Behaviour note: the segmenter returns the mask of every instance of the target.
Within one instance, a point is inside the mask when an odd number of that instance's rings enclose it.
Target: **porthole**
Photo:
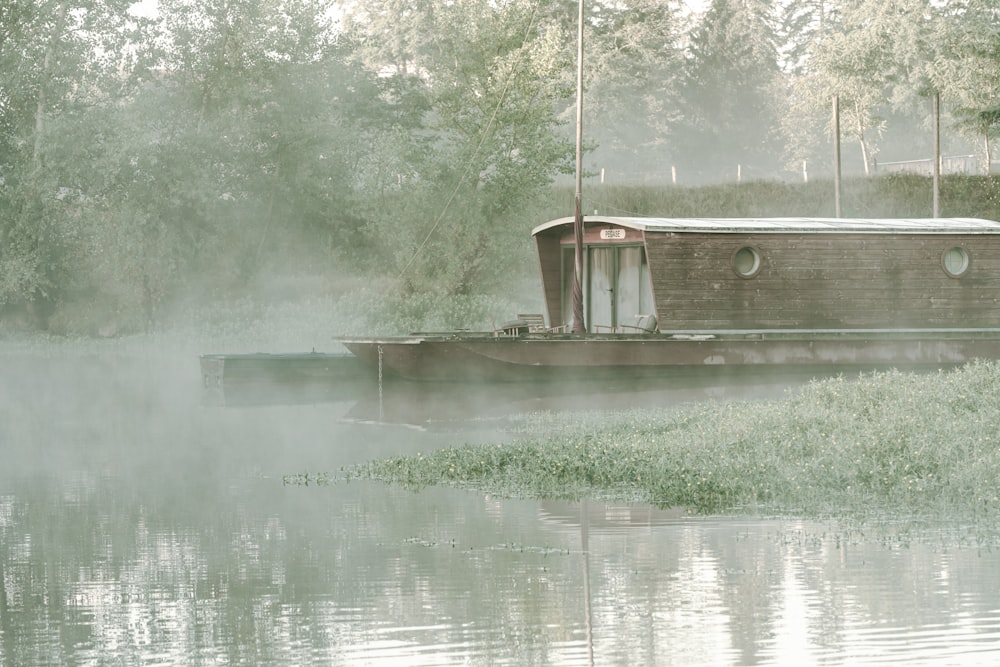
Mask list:
[[[970,264],[970,259],[967,249],[957,246],[947,249],[942,255],[942,265],[945,272],[950,276],[956,278],[960,277],[968,271]]]
[[[752,278],[758,273],[761,267],[761,261],[759,253],[755,248],[747,246],[739,248],[733,255],[732,260],[732,265],[735,272],[742,278]]]

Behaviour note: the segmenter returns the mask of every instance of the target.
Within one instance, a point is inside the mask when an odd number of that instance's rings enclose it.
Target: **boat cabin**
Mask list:
[[[1000,222],[967,218],[907,219],[831,219],[809,218],[737,219],[690,219],[587,216],[584,220],[584,306],[587,332],[694,331],[794,329],[824,330],[966,328],[1000,327]],[[571,325],[574,254],[573,217],[548,222],[534,229],[549,326]]]

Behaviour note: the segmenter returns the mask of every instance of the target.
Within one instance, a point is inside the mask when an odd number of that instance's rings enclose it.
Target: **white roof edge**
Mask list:
[[[903,233],[934,234],[951,233],[1000,234],[1000,222],[976,218],[823,218],[812,217],[790,218],[679,218],[625,217],[593,215],[584,217],[586,223],[610,224],[642,231],[663,232],[679,232],[747,233],[752,231],[774,233],[806,232],[811,233]],[[574,222],[574,218],[570,216],[552,220],[534,228],[531,235]]]
[[[657,218],[623,217],[592,215],[584,216],[585,223],[605,223],[628,227],[642,231],[646,228],[646,221],[658,219]],[[569,216],[552,220],[536,227],[532,231],[532,235],[535,235],[546,230],[566,224],[570,224],[574,222],[574,216]]]

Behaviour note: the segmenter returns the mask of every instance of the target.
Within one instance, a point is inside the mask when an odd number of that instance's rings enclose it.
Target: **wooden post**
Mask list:
[[[841,201],[841,157],[840,134],[840,121],[839,98],[838,94],[833,96],[833,122],[834,154],[834,187],[835,209],[835,217],[839,218],[842,216]]]

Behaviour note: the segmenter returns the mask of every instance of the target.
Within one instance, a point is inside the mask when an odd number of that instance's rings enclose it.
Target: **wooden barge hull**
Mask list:
[[[692,332],[629,336],[618,334],[590,334],[581,336],[532,334],[510,337],[488,335],[418,335],[403,337],[338,339],[352,353],[385,376],[411,380],[445,382],[463,381],[536,382],[578,380],[673,378],[698,374],[789,372],[798,374],[813,370],[823,373],[894,368],[907,369],[949,368],[978,359],[1000,359],[1000,329],[951,330],[791,331]]]

